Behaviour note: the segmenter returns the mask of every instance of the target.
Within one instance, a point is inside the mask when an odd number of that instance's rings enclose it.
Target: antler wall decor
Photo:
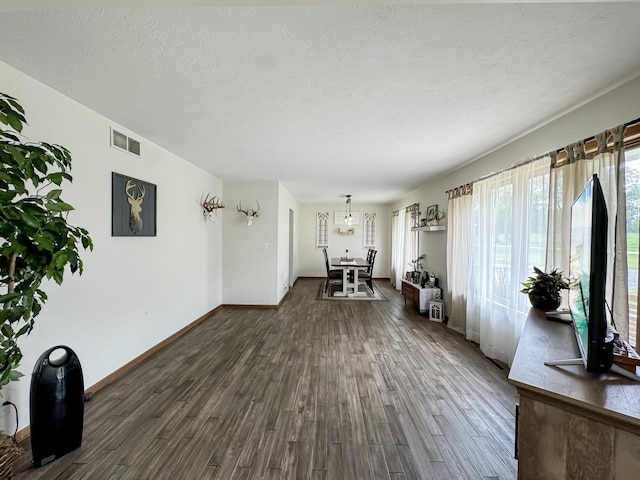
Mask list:
[[[241,202],[239,203],[237,207],[237,211],[242,213],[246,215],[247,225],[250,226],[252,225],[254,218],[258,218],[259,216],[260,206],[258,202],[257,200],[256,203],[259,209],[255,210],[251,209],[243,210],[241,206]]]
[[[217,209],[225,208],[225,206],[221,200],[216,200],[217,196],[213,196],[211,200],[209,200],[209,192],[202,204],[204,218],[217,223]]]

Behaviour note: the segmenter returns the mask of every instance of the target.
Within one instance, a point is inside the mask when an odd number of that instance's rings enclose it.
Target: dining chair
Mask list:
[[[331,269],[330,266],[327,252],[326,248],[323,248],[323,251],[325,262],[327,278],[325,285],[325,292],[329,292],[329,286],[333,279],[334,283],[336,283],[335,280],[340,280],[340,283],[342,283],[343,273],[342,269]]]
[[[369,250],[368,248],[366,260],[367,263],[371,263],[370,260],[372,255],[375,250],[370,248]]]
[[[372,280],[373,270],[375,259],[378,250],[369,249],[367,256],[367,261],[368,265],[367,269],[359,273],[359,280],[361,279],[365,281],[371,290],[373,291]]]
[[[374,251],[375,250],[370,248],[367,250],[366,261],[367,263],[371,263],[371,257]],[[353,282],[354,275],[352,270],[351,269],[348,273],[349,278],[348,276],[350,282]],[[370,273],[368,268],[365,270],[361,270],[362,274],[366,272]]]

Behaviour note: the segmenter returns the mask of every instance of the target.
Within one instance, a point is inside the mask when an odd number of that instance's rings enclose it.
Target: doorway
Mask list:
[[[294,216],[294,211],[291,209],[289,209],[289,269],[288,288],[291,288],[293,286],[294,274]]]

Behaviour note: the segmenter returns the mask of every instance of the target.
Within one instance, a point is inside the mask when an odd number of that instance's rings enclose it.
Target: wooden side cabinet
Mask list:
[[[405,304],[408,302],[414,306],[420,313],[428,313],[429,309],[429,302],[434,299],[436,292],[441,293],[440,288],[420,288],[419,285],[403,280],[402,281],[402,288],[401,293],[405,300]]]
[[[414,305],[416,309],[420,310],[419,290],[420,290],[418,286],[402,279],[402,296],[404,297],[405,305],[408,302],[413,305]]]
[[[517,436],[518,480],[635,480],[640,478],[640,384],[611,372],[599,373],[587,372],[582,365],[564,366],[546,366],[544,361],[576,358],[580,355],[572,326],[546,320],[543,312],[532,308],[525,324],[509,374],[509,381],[516,386],[520,397]]]

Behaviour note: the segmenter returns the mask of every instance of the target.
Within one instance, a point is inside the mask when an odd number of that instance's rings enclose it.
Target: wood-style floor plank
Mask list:
[[[39,469],[31,468],[15,474],[15,480],[56,479],[90,480],[259,479],[360,480],[458,479],[463,480],[489,479],[511,480],[516,477],[517,463],[513,458],[515,389],[506,381],[507,373],[482,356],[478,348],[444,326],[420,315],[384,282],[377,282],[387,301],[317,301],[320,279],[300,279],[278,310],[224,308],[94,395],[85,406],[83,445],[75,451]]]

